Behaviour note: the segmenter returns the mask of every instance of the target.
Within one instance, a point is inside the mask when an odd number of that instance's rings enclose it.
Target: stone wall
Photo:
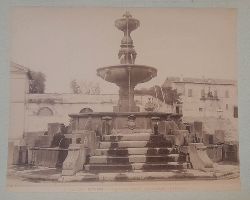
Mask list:
[[[77,94],[28,94],[28,102],[26,108],[26,117],[25,128],[26,132],[47,131],[47,123],[63,123],[67,125],[69,124],[70,119],[68,115],[74,113],[78,113],[84,108],[89,108],[96,112],[112,112],[115,105],[117,105],[118,98],[118,94],[89,95]],[[136,104],[140,107],[140,111],[145,111],[144,109],[145,105],[148,101],[149,95],[145,95],[143,96],[135,96],[135,100]],[[173,106],[164,105],[164,102],[159,101],[154,98],[154,102],[159,105],[158,111],[165,112],[173,112]]]
[[[28,98],[29,102],[26,109],[26,119],[25,128],[27,132],[42,131],[47,131],[47,123],[63,123],[66,125],[68,125],[70,121],[69,114],[75,113],[79,113],[83,108],[91,108],[94,112],[98,112],[103,111],[103,112],[112,111],[113,107],[116,103],[118,96],[114,95],[86,95],[64,94],[29,94]],[[42,109],[46,109],[46,112],[38,112]]]
[[[208,145],[206,150],[209,158],[214,162],[219,162],[223,160],[223,145]]]
[[[230,144],[224,144],[223,147],[223,160],[233,162],[239,162],[239,144],[237,143],[230,143],[232,144],[228,143]]]

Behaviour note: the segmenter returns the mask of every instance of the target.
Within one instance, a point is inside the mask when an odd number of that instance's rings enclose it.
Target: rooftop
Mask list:
[[[217,85],[237,85],[237,81],[235,80],[226,79],[222,79],[204,78],[198,78],[182,77],[184,78],[178,77],[167,77],[164,83],[163,82],[163,86],[167,86],[171,83],[187,83],[200,84]]]

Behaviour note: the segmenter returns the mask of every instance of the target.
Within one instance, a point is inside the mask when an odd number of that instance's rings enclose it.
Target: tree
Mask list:
[[[170,105],[183,103],[181,101],[181,94],[177,92],[177,89],[173,89],[172,87],[164,87],[166,88],[162,88],[163,92],[163,95],[165,95],[165,102]],[[163,99],[163,97],[161,94],[161,99]]]
[[[97,83],[89,81],[81,81],[80,83],[80,87],[83,94],[87,94],[91,95],[100,94],[100,88],[99,83]]]
[[[142,88],[144,89],[139,90],[135,90],[135,94],[142,95],[150,95],[156,98],[157,98],[162,101],[169,105],[172,105],[176,103],[181,103],[180,96],[181,94],[177,92],[177,90],[172,88],[172,87],[161,87],[157,85],[154,86],[148,89]]]
[[[76,80],[72,80],[70,84],[70,85],[72,92],[72,93],[77,94],[83,93],[82,92],[79,85],[78,84]]]
[[[91,95],[100,94],[100,87],[98,83],[91,82],[87,81],[82,81],[78,83],[76,80],[72,80],[74,81],[71,81],[71,89],[74,94],[86,94]]]
[[[39,94],[44,93],[45,89],[45,83],[46,79],[45,74],[44,74],[41,72],[29,71],[28,73],[30,78],[29,87],[29,93],[37,93]]]

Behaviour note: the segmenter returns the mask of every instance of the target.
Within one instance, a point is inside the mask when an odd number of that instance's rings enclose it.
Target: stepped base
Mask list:
[[[119,148],[109,149],[98,149],[95,151],[95,155],[98,156],[105,155],[120,156],[137,155],[160,155],[164,154],[166,155],[172,153],[177,153],[174,149],[170,148],[149,148],[146,147],[142,148],[129,148],[123,149]]]
[[[110,149],[117,148],[138,148],[149,147],[153,148],[166,147],[171,147],[173,146],[173,142],[171,141],[160,141],[160,140],[156,142],[150,141],[128,141],[110,142],[101,142],[99,148],[103,149],[110,148]]]
[[[143,131],[131,134],[120,134],[108,135],[102,136],[99,148],[95,150],[95,154],[90,157],[88,164],[84,166],[85,170],[96,173],[106,172],[131,172],[140,170],[142,171],[150,171],[148,172],[158,171],[181,170],[189,167],[186,161],[185,156],[181,155],[177,148],[175,148],[174,141],[174,136],[170,135],[164,136],[160,134],[159,135],[155,135],[151,133]]]
[[[171,154],[167,155],[156,155],[152,156],[144,155],[139,155],[121,156],[91,156],[89,164],[102,164],[104,163],[107,164],[121,164],[136,163],[140,163],[145,162],[143,163],[163,162],[177,162],[179,158],[179,154]]]
[[[85,165],[85,169],[86,171],[97,172],[119,172],[139,170],[146,171],[157,171],[176,170],[186,169],[188,168],[188,164],[187,163],[169,162],[167,163],[141,163],[121,164],[95,164]]]

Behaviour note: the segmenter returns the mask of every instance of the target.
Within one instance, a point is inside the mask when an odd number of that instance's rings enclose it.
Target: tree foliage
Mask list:
[[[88,81],[83,81],[80,83],[80,87],[83,94],[89,94],[91,95],[100,94],[100,88],[99,84],[94,82]]]
[[[172,105],[176,103],[181,103],[180,95],[182,95],[176,91],[178,90],[172,88],[172,87],[161,87],[157,85],[156,85],[148,89],[146,89],[144,88],[139,90],[135,90],[135,94],[142,95],[150,95],[156,98],[157,98],[162,101],[169,105]]]
[[[44,74],[41,72],[30,71],[28,72],[29,74],[30,79],[29,86],[29,93],[37,93],[39,94],[44,93],[45,89],[45,83],[46,79],[45,74]]]
[[[81,81],[79,84],[76,80],[72,80],[74,81],[71,81],[71,89],[72,93],[77,94],[87,94],[91,95],[100,94],[100,87],[98,83],[96,83],[85,81]]]
[[[76,80],[72,80],[70,84],[71,92],[75,94],[79,94],[82,93],[82,92],[79,85],[78,84]]]

